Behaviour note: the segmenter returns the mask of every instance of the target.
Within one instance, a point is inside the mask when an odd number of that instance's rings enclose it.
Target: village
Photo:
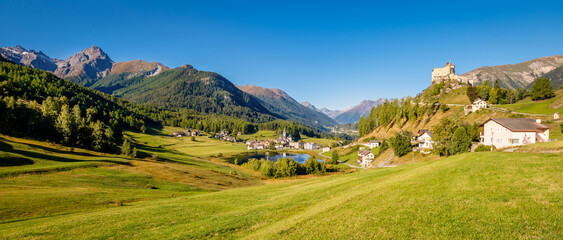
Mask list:
[[[503,149],[542,142],[549,141],[550,126],[543,124],[541,119],[523,118],[490,118],[480,124],[480,142],[472,144],[471,150],[473,151],[478,145],[489,146],[493,149]],[[247,146],[247,150],[319,150],[323,153],[331,151],[331,146],[321,146],[313,142],[309,142],[297,141],[284,129],[278,138],[261,140],[255,139],[249,139],[244,141],[237,137],[242,136],[241,132],[233,134],[225,130],[207,137],[234,143],[245,143]],[[372,164],[376,157],[372,150],[381,146],[382,140],[373,139],[362,143],[353,143],[343,147],[361,145],[357,151],[357,164],[364,168],[373,167]],[[419,129],[413,136],[411,140],[412,151],[424,154],[431,154],[437,143],[433,139],[433,132],[429,129]],[[432,84],[437,84],[447,81],[454,81],[464,85],[469,85],[474,84],[464,77],[456,75],[455,70],[455,65],[448,61],[443,68],[434,68],[432,72]],[[463,113],[466,115],[485,109],[489,109],[490,105],[485,101],[480,98],[476,98],[471,104],[463,107]],[[185,128],[185,131],[179,131],[173,132],[172,136],[177,137],[202,136],[199,130]],[[554,120],[559,120],[559,113],[557,112],[552,115]],[[343,146],[342,142],[339,142],[338,146]],[[453,88],[459,88],[460,84]]]
[[[471,149],[473,151],[478,145],[489,146],[493,149],[510,149],[514,147],[531,144],[550,141],[549,135],[550,131],[550,127],[542,123],[542,119],[522,118],[490,118],[480,124],[480,139],[479,143],[474,143]],[[427,129],[419,129],[412,139],[413,151],[417,151],[423,154],[430,154],[437,143],[433,139],[433,134],[431,130]],[[442,68],[435,68],[432,72],[432,83],[438,83],[449,80],[454,80],[460,83],[471,85],[472,83],[465,78],[455,74],[455,65],[449,62]],[[370,140],[369,142],[360,144],[366,147],[360,147],[357,153],[357,163],[364,168],[371,166],[375,158],[375,154],[371,151],[365,148],[373,149],[381,145],[381,141],[377,140]],[[489,108],[489,104],[478,97],[472,104],[464,107],[464,114],[467,115],[470,113]],[[559,120],[559,112],[553,113],[553,120]]]

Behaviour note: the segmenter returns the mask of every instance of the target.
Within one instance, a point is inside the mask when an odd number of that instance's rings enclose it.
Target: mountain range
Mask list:
[[[482,67],[468,72],[461,75],[466,77],[475,84],[480,84],[487,80],[493,82],[498,79],[502,87],[509,88],[525,88],[530,89],[532,84],[535,79],[543,76],[563,65],[563,56],[559,55],[553,55],[555,56],[550,56],[538,58],[527,61],[521,63],[501,65],[489,67],[489,66]],[[554,84],[558,86],[561,84],[555,84],[561,80],[555,79],[551,79]]]
[[[172,69],[158,62],[148,62],[141,60],[122,62],[115,62],[98,46],[93,45],[63,60],[52,58],[41,51],[29,50],[20,46],[0,48],[0,56],[13,62],[34,68],[48,71],[71,82],[117,96],[133,102],[167,108],[186,108],[206,113],[213,113],[236,116],[250,120],[287,119],[317,126],[330,126],[340,123],[356,123],[361,116],[368,114],[373,107],[383,103],[385,99],[365,100],[357,105],[344,110],[332,110],[325,108],[318,108],[307,102],[299,103],[282,90],[249,85],[237,86],[217,73],[196,70],[189,64]],[[556,89],[563,84],[563,56],[555,55],[535,59],[520,63],[478,68],[461,75],[478,84],[488,80],[492,82],[498,79],[503,87],[514,88],[530,88],[533,81],[539,77],[548,77]]]
[[[380,104],[384,103],[386,99],[381,98],[374,100],[364,100],[357,105],[353,106],[344,110],[332,110],[325,108],[319,109],[310,103],[308,102],[302,102],[301,104],[309,108],[325,114],[333,119],[337,122],[341,124],[347,124],[354,123],[358,122],[361,116],[369,114],[372,108]]]
[[[194,110],[204,113],[213,113],[237,117],[252,121],[270,121],[274,119],[281,119],[294,120],[308,125],[317,127],[332,126],[337,124],[333,119],[319,112],[304,107],[283,91],[279,89],[269,89],[250,85],[238,87],[227,79],[216,73],[197,70],[188,64],[172,69],[158,62],[151,63],[141,60],[122,62],[115,62],[100,48],[94,45],[71,56],[65,60],[61,60],[49,57],[40,51],[26,49],[20,46],[12,47],[4,47],[0,49],[0,56],[19,64],[28,66],[52,72],[56,75],[71,82],[98,90],[119,97],[135,103],[144,104],[164,108],[185,108]]]
[[[316,110],[303,106],[282,90],[274,88],[270,89],[258,86],[250,85],[245,85],[243,86],[238,86],[238,88],[247,93],[252,95],[261,100],[266,108],[272,112],[278,113],[289,118],[311,125],[315,125],[330,126],[337,125],[337,122],[328,116]]]

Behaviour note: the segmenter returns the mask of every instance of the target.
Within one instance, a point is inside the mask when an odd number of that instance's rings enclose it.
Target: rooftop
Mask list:
[[[528,118],[493,118],[486,121],[482,124],[479,126],[484,126],[487,122],[492,121],[493,121],[508,129],[512,131],[537,131],[540,129],[549,129],[550,127],[544,124],[538,123],[534,119]]]

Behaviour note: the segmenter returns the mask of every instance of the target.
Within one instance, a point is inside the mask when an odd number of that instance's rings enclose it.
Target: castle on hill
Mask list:
[[[434,68],[432,71],[432,84],[436,83],[440,83],[448,80],[452,80],[471,85],[472,83],[467,78],[467,77],[456,75],[455,70],[455,65],[452,63],[448,61],[444,67],[440,68]]]

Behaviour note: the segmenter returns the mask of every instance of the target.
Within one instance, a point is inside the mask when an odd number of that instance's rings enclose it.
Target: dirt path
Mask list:
[[[378,165],[378,167],[385,167],[385,165],[389,163],[395,156],[394,152],[393,154],[392,152],[391,155],[383,162]]]

